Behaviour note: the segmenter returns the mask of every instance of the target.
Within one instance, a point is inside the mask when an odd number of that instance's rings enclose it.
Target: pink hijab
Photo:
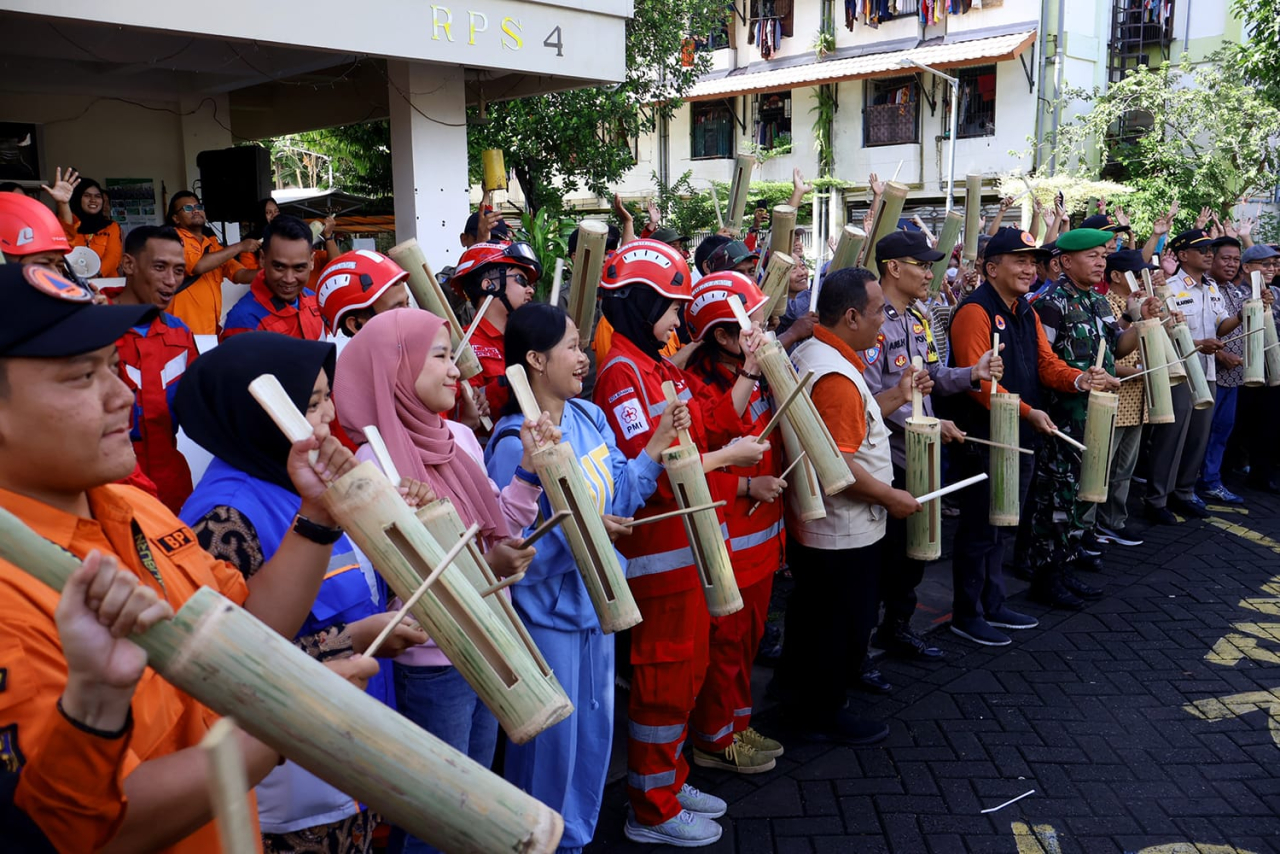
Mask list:
[[[486,541],[508,537],[507,526],[484,467],[457,445],[445,420],[422,403],[413,387],[429,353],[433,339],[446,321],[426,311],[406,309],[380,313],[373,317],[342,350],[335,373],[334,396],[338,403],[340,423],[354,439],[363,439],[363,427],[376,425],[401,476],[428,483],[438,497],[450,499],[465,524],[481,524],[481,535]]]

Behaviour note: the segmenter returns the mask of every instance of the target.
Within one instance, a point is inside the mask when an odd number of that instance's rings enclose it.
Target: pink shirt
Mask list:
[[[541,488],[516,478],[508,485],[501,489],[490,478],[489,483],[498,501],[509,530],[520,532],[536,521]],[[408,649],[394,660],[398,663],[411,666],[446,666],[452,664],[432,639],[425,644]],[[468,454],[483,466],[483,450],[473,432],[462,424],[452,421],[445,421],[460,449]],[[356,456],[361,462],[370,461],[377,463],[372,451],[366,443],[357,450]],[[397,598],[389,604],[388,610],[398,610],[401,601]],[[364,555],[360,554],[363,563],[367,561]],[[502,592],[509,597],[509,589]]]

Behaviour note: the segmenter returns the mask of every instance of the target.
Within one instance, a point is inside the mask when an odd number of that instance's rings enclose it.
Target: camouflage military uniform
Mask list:
[[[1031,546],[1029,556],[1038,583],[1049,584],[1077,554],[1083,527],[1082,516],[1090,506],[1077,500],[1082,453],[1061,440],[1048,438],[1039,447],[1030,495]],[[1036,300],[1033,307],[1039,316],[1047,339],[1055,355],[1072,367],[1085,371],[1094,365],[1100,341],[1105,339],[1107,347],[1104,369],[1115,374],[1114,352],[1120,333],[1115,316],[1106,298],[1090,290],[1079,289],[1064,275]],[[1068,393],[1045,389],[1046,412],[1060,430],[1078,441],[1084,440],[1088,393]]]

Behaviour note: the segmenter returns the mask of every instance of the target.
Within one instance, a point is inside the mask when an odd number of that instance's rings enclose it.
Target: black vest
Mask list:
[[[1004,372],[1000,384],[1006,391],[1019,393],[1022,401],[1034,408],[1041,408],[1041,387],[1038,374],[1038,341],[1035,313],[1024,295],[1018,298],[1012,311],[990,283],[984,281],[955,311],[972,303],[980,307],[989,316],[992,332],[999,332]],[[982,438],[989,437],[990,418],[989,411],[966,394],[938,398],[938,402],[945,401],[947,414],[964,430]],[[1021,445],[1029,448],[1033,433],[1024,419],[1021,423]],[[951,346],[948,363],[955,368],[955,348]]]

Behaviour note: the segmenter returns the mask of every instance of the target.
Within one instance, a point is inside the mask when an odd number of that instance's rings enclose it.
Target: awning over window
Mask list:
[[[918,69],[902,67],[901,60],[908,59],[942,70],[954,67],[977,65],[1015,59],[1036,41],[1036,29],[950,43],[926,45],[904,50],[898,50],[746,73],[741,71],[714,79],[705,79],[697,83],[684,98],[691,101],[716,99],[744,94],[814,86],[862,78],[913,73]]]

